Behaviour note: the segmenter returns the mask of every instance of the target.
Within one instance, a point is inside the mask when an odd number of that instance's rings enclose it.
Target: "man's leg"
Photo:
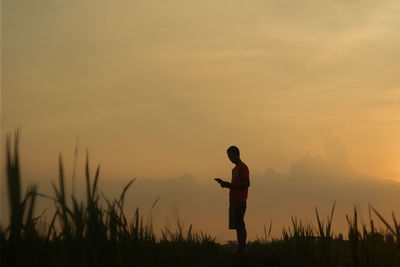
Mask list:
[[[241,203],[239,213],[239,224],[237,230],[236,228],[237,234],[238,246],[238,250],[239,252],[243,252],[245,250],[247,235],[246,227],[245,226],[244,217],[246,209],[246,203],[244,202],[245,203]]]
[[[247,236],[247,232],[245,227],[244,226],[237,229],[236,229],[238,245],[238,250],[239,252],[243,252],[245,249]]]

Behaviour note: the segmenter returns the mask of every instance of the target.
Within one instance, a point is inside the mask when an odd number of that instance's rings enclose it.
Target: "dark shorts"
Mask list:
[[[229,229],[238,229],[245,228],[244,215],[245,215],[246,207],[246,202],[230,202],[229,207]]]

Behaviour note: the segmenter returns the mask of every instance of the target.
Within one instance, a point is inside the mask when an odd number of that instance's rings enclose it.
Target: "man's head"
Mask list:
[[[240,157],[240,152],[238,147],[234,146],[230,146],[227,150],[227,153],[229,160],[235,164],[237,164],[241,162]]]

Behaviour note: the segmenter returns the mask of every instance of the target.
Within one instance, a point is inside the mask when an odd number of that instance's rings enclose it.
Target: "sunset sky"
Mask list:
[[[227,197],[211,179],[218,176],[229,180],[232,166],[226,156],[226,148],[233,144],[240,147],[243,160],[250,168],[250,178],[259,189],[258,193],[250,191],[255,206],[264,201],[271,203],[275,185],[279,190],[279,198],[288,201],[279,209],[267,209],[264,217],[267,222],[274,216],[282,223],[294,213],[303,216],[303,210],[309,209],[312,217],[314,207],[327,194],[314,195],[296,211],[290,201],[308,198],[285,191],[297,176],[305,184],[331,194],[324,207],[327,212],[333,200],[344,196],[343,210],[358,203],[340,190],[335,194],[328,188],[344,177],[364,189],[362,203],[394,195],[380,206],[390,205],[397,194],[385,191],[393,188],[387,180],[400,180],[400,2],[396,0],[291,0],[203,0],[199,1],[169,0],[34,0],[2,0],[2,137],[19,127],[21,132],[21,154],[24,179],[46,189],[57,174],[57,154],[62,153],[70,176],[75,143],[79,145],[79,175],[83,174],[84,152],[88,148],[93,166],[101,162],[103,181],[109,191],[114,186],[120,189],[130,178],[137,177],[139,193],[133,198],[137,203],[149,206],[158,195],[164,195],[165,214],[158,215],[161,224],[178,210],[187,223],[203,221],[190,211],[201,205],[192,198],[201,199],[211,193],[216,208],[211,211],[223,222],[204,222],[205,229],[227,239],[225,208]],[[259,218],[249,209],[248,220],[262,226]],[[197,194],[188,194],[174,200],[173,194],[190,189]],[[385,184],[373,194],[370,185]],[[2,181],[2,210],[5,205],[4,181]],[[269,193],[260,191],[263,185]],[[181,183],[189,185],[182,190]]]

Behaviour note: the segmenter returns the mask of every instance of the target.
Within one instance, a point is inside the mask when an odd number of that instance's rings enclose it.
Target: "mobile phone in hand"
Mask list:
[[[222,183],[223,181],[223,180],[219,178],[217,178],[213,179],[219,183]]]

